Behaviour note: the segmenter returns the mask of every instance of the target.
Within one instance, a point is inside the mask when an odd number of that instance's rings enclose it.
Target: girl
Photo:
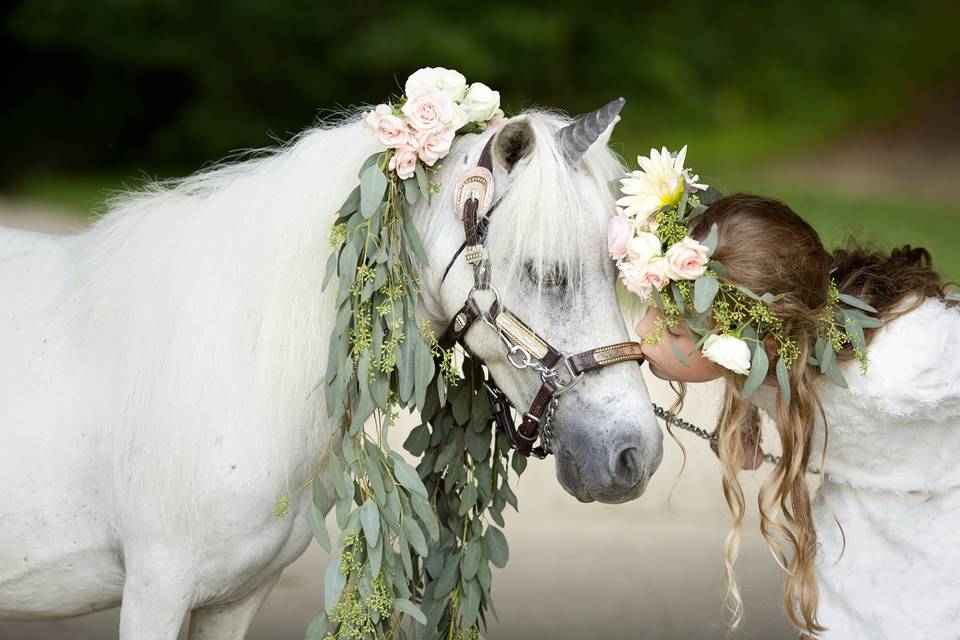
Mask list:
[[[680,175],[682,202],[645,215],[637,204],[638,178],[651,178],[652,166],[624,180],[623,217],[632,222],[627,243],[611,222],[611,254],[617,259],[624,288],[650,303],[636,330],[653,375],[682,384],[724,378],[725,392],[717,427],[724,494],[735,522],[724,551],[734,627],[742,613],[733,573],[745,505],[737,471],[760,465],[757,407],[770,414],[775,424],[784,453],[762,486],[758,500],[762,534],[786,573],[784,600],[789,621],[808,638],[847,640],[960,638],[960,431],[960,315],[925,250],[905,247],[884,255],[855,248],[827,253],[814,229],[781,202],[752,195],[731,195],[687,216],[684,211],[700,186],[682,168],[683,152],[674,171]],[[815,497],[811,501],[806,480],[813,469],[822,469]]]

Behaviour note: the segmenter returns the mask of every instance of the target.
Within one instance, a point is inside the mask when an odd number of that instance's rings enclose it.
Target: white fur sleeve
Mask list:
[[[930,299],[911,312],[897,319],[878,331],[868,348],[869,366],[866,376],[860,376],[856,360],[845,368],[845,376],[850,388],[849,400],[875,413],[906,417],[960,417],[960,306],[948,307],[940,300]]]

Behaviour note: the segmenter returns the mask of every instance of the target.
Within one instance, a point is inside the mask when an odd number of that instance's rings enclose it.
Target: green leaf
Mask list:
[[[335,610],[346,584],[346,576],[342,575],[339,568],[340,562],[339,557],[329,563],[325,572],[324,585],[324,603],[325,611],[329,613]]]
[[[749,373],[743,387],[742,394],[743,398],[749,398],[764,380],[767,374],[769,366],[769,362],[762,342],[758,342],[754,350]]]
[[[465,431],[465,442],[467,449],[472,457],[478,462],[482,462],[488,457],[490,446],[490,436],[489,432],[485,431],[479,433],[468,427]],[[477,402],[474,404],[481,404]]]
[[[428,498],[428,493],[415,469],[398,456],[391,455],[391,459],[393,460],[394,474],[398,482],[406,488],[412,493],[418,494],[424,498]]]
[[[415,493],[411,495],[410,500],[414,511],[424,525],[431,539],[436,542],[439,538],[439,526],[436,514],[430,502],[424,497]]]
[[[353,189],[342,204],[338,211],[338,215],[341,217],[346,217],[354,213],[358,210],[361,196],[360,193],[360,187],[359,185]],[[376,155],[371,157],[376,159]]]
[[[852,307],[876,314],[877,310],[872,306],[852,295],[841,293],[839,296],[839,300]]]
[[[707,236],[702,243],[702,244],[708,248],[707,257],[711,257],[715,251],[718,238],[718,227],[715,222],[711,227]]]
[[[427,394],[430,383],[433,378],[435,370],[435,366],[432,354],[428,345],[423,340],[418,337],[415,349],[415,356],[416,360],[415,371],[415,402],[417,407],[423,407]]]
[[[378,508],[375,502],[369,498],[363,502],[360,512],[360,518],[364,534],[370,544],[376,544],[379,537],[380,527],[380,517]]]
[[[477,486],[470,484],[464,487],[460,495],[461,503],[458,513],[459,516],[465,516],[476,503],[477,497]]]
[[[338,251],[332,251],[327,260],[325,269],[325,273],[321,288],[321,291],[325,291],[334,273],[336,273],[338,257]]]
[[[486,554],[493,565],[499,568],[505,568],[509,557],[509,548],[504,534],[499,529],[490,526],[483,537],[483,543]]]
[[[412,215],[408,214],[403,217],[402,222],[403,232],[405,237],[409,244],[410,248],[420,263],[426,266],[429,262],[426,251],[419,233],[412,219]]]
[[[312,487],[312,504],[319,510],[321,514],[327,514],[335,502],[329,495],[320,477],[318,476],[313,480]]]
[[[832,344],[827,342],[820,360],[820,369],[821,373],[826,373],[828,369],[835,360],[835,353]]]
[[[786,362],[782,357],[777,360],[776,373],[779,387],[781,392],[783,404],[786,406],[790,403],[791,396],[789,376],[789,373]]]
[[[326,632],[328,622],[326,614],[319,614],[312,620],[307,629],[305,640],[322,640]]]
[[[719,290],[719,282],[716,277],[704,275],[696,279],[694,286],[694,307],[697,312],[702,313],[710,309],[715,296]]]
[[[401,524],[404,533],[409,543],[420,556],[425,557],[428,555],[428,548],[423,533],[412,517],[407,517],[402,520]]]
[[[426,173],[421,163],[417,162],[415,169],[415,175],[418,186],[423,197],[429,201],[430,196],[429,189],[429,182],[427,178]]]
[[[420,624],[425,625],[427,621],[426,617],[419,607],[410,601],[404,598],[396,598],[394,601],[394,609],[399,612],[410,616]]]
[[[856,310],[844,310],[844,313],[849,316],[854,318],[862,328],[879,328],[883,326],[883,321],[878,318],[866,315]]]
[[[511,466],[519,477],[527,467],[528,461],[527,457],[520,455],[515,453],[512,457]]]
[[[832,365],[827,369],[826,374],[831,380],[840,387],[845,389],[848,388],[847,383],[837,362],[834,360]]]
[[[414,456],[421,456],[429,445],[430,439],[430,433],[426,423],[419,425],[412,430],[403,444],[403,447]]]
[[[447,595],[459,581],[459,554],[450,553],[445,561],[444,568],[436,582],[434,588],[434,597],[439,599]]]
[[[319,511],[315,505],[311,505],[308,517],[309,525],[314,536],[325,551],[329,553],[331,550],[331,541],[325,526],[323,514]]]
[[[464,597],[461,606],[461,613],[464,625],[468,627],[473,626],[476,622],[479,609],[481,590],[478,580],[474,579],[464,583]]]
[[[419,186],[416,178],[410,178],[403,181],[403,185],[406,199],[410,205],[416,204],[420,196]]]
[[[477,541],[468,543],[464,553],[461,565],[461,570],[462,576],[465,580],[469,580],[476,576],[483,557],[483,550],[482,545]]]
[[[370,575],[375,577],[379,575],[381,571],[383,556],[383,537],[379,537],[375,543],[371,543],[368,537],[367,541],[367,558],[369,563]]]
[[[387,179],[380,167],[375,165],[371,165],[363,171],[360,177],[360,212],[363,217],[368,219],[376,212],[384,198],[388,184]]]

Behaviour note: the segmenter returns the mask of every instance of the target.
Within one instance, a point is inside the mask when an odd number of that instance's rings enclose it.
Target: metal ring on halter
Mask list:
[[[524,348],[518,345],[509,346],[509,351],[506,358],[514,368],[520,370],[528,368],[533,364],[532,355]],[[525,357],[523,361],[519,363],[515,361],[513,357],[517,353],[521,353]]]
[[[496,287],[488,283],[488,285],[482,289],[474,285],[469,292],[467,296],[468,301],[478,291],[492,291],[494,295],[494,301],[487,310],[483,312],[480,318],[495,330],[499,331],[499,329],[496,325],[494,320],[489,313],[489,309],[500,309],[500,294]]]
[[[558,389],[554,392],[554,396],[558,396],[563,394],[577,384],[582,378],[584,373],[574,374],[570,364],[569,359],[565,354],[563,361],[571,377],[567,381],[559,377],[559,373],[554,369],[556,376],[555,383]]]

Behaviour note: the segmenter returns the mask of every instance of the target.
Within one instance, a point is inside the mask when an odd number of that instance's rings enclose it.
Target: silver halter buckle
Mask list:
[[[484,167],[477,166],[464,173],[457,182],[454,193],[455,207],[455,213],[458,219],[463,220],[463,206],[469,199],[474,198],[478,201],[477,219],[482,218],[489,210],[492,204],[494,190],[492,173]]]

